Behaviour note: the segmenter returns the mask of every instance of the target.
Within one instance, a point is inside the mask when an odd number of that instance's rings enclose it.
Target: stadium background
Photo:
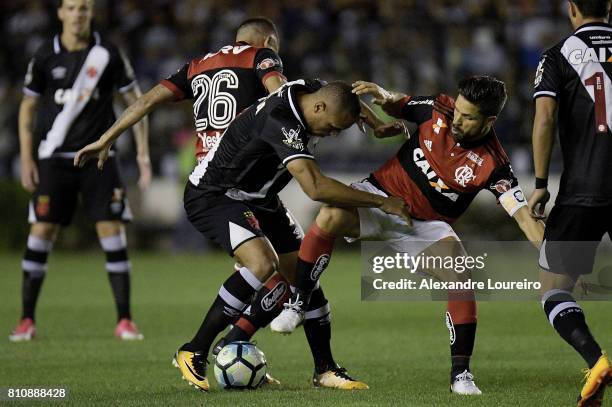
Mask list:
[[[571,30],[565,11],[566,2],[557,0],[393,0],[383,1],[349,0],[321,1],[316,0],[248,1],[96,0],[95,27],[112,37],[128,53],[144,92],[189,60],[233,41],[235,28],[246,16],[262,15],[272,18],[281,30],[281,54],[287,78],[315,77],[352,81],[358,79],[372,80],[389,88],[413,94],[431,94],[444,91],[454,96],[457,79],[475,73],[491,74],[505,80],[510,99],[495,128],[526,191],[532,185],[530,142],[533,108],[531,99],[533,78],[541,52]],[[206,244],[185,221],[180,200],[185,178],[193,166],[193,121],[189,102],[165,107],[150,115],[150,140],[155,182],[148,192],[141,194],[134,185],[137,177],[131,138],[125,136],[120,140],[124,178],[130,187],[131,206],[137,217],[130,231],[132,246],[174,249],[202,249]],[[52,0],[9,0],[1,2],[0,103],[0,192],[9,199],[0,204],[2,229],[11,231],[0,238],[0,247],[21,250],[27,231],[25,220],[27,195],[18,187],[18,150],[17,115],[24,73],[30,57],[41,42],[59,29]],[[399,140],[381,142],[360,134],[354,128],[337,139],[320,141],[316,153],[324,169],[348,182],[364,176],[397,151]],[[465,238],[518,239],[521,235],[500,210],[493,209],[494,199],[483,192],[476,205],[456,227]],[[76,218],[77,227],[68,229],[59,243],[63,247],[96,245],[92,230],[80,216]],[[303,203],[308,199],[299,193],[288,193],[289,205],[307,226],[317,206]],[[496,226],[483,231],[482,218]]]

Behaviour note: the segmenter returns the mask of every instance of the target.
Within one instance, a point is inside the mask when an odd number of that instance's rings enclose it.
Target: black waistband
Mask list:
[[[373,174],[370,174],[365,180],[369,182],[378,189],[383,192],[388,196],[392,196],[391,195],[388,191],[386,191],[378,181]]]

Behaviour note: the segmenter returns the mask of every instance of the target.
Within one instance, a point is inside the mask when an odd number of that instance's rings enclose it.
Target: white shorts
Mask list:
[[[353,242],[357,240],[384,241],[388,243],[391,248],[397,252],[406,253],[416,256],[435,242],[448,237],[453,237],[458,240],[458,236],[448,223],[436,220],[428,221],[413,220],[411,228],[405,220],[396,215],[388,214],[377,208],[358,208],[360,223],[360,235],[358,239],[346,237],[347,242]],[[352,188],[383,196],[388,196],[368,181],[363,181],[351,184]]]

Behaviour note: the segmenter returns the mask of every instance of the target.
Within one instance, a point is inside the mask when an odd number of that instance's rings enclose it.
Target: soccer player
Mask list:
[[[35,307],[47,269],[47,258],[61,227],[69,225],[80,194],[85,212],[95,223],[100,243],[106,255],[106,266],[118,313],[115,335],[124,340],[144,338],[132,320],[130,309],[130,266],[123,223],[132,219],[124,188],[120,178],[114,150],[108,153],[112,156],[109,165],[100,173],[94,164],[77,169],[72,166],[72,161],[78,149],[97,139],[115,120],[113,109],[113,94],[116,89],[127,104],[132,103],[140,94],[131,66],[117,48],[98,33],[91,30],[94,0],[63,0],[57,10],[63,31],[40,47],[29,64],[24,85],[24,94],[19,113],[19,135],[21,151],[21,179],[23,187],[33,194],[29,209],[30,232],[22,264],[23,272],[22,300],[23,311],[20,323],[9,336],[10,341],[29,341],[35,336]],[[137,149],[137,160],[141,175],[139,184],[145,188],[151,177],[148,147],[148,125],[145,118],[136,126],[134,131]],[[38,144],[37,155],[34,159],[34,148]]]
[[[556,201],[548,219],[540,254],[542,305],[548,321],[561,337],[581,355],[589,368],[585,383],[578,398],[578,406],[601,406],[606,384],[612,383],[612,369],[610,361],[590,332],[582,309],[575,301],[571,294],[580,276],[591,273],[594,264],[595,252],[604,234],[612,232],[612,185],[609,180],[612,175],[612,82],[612,60],[610,48],[612,41],[612,27],[607,21],[610,10],[610,0],[575,0],[568,3],[568,13],[575,32],[544,52],[536,74],[534,95],[536,108],[533,131],[533,147],[536,188],[529,200],[529,207],[535,216],[543,216],[544,208],[550,197],[547,187],[550,160],[557,117],[564,168]]]
[[[277,30],[272,22],[264,18],[252,18],[241,23],[236,34],[236,42],[192,61],[139,98],[98,141],[87,146],[78,153],[75,163],[97,155],[99,166],[103,164],[114,141],[128,128],[150,112],[168,102],[192,99],[194,106],[194,118],[198,137],[196,148],[197,160],[202,161],[210,149],[220,138],[235,116],[258,99],[275,90],[286,82],[282,72],[282,62],[278,55],[279,41]],[[330,343],[331,331],[329,316],[330,309],[322,290],[319,286],[312,306],[328,311],[320,316],[318,311],[310,314],[311,318],[304,328],[312,351],[319,385],[327,387],[350,388],[360,384],[341,372],[333,360]],[[248,313],[250,327],[267,324],[279,311],[275,311],[284,302],[290,285],[281,275],[275,274],[258,293],[265,305],[257,313]],[[207,336],[207,341],[212,341],[219,332],[213,329]],[[271,376],[266,375],[267,382],[277,382]]]
[[[184,201],[188,218],[201,233],[217,243],[242,266],[239,272],[232,274],[223,284],[217,297],[192,341],[183,345],[176,353],[174,360],[186,380],[205,392],[209,386],[206,376],[206,359],[212,342],[218,333],[235,319],[247,306],[251,298],[274,272],[280,272],[291,282],[302,235],[301,230],[278,197],[278,193],[294,177],[308,196],[313,200],[350,207],[362,206],[379,208],[388,213],[407,216],[402,199],[386,197],[352,189],[322,174],[308,146],[311,137],[335,134],[355,123],[360,113],[359,99],[351,93],[350,85],[340,82],[334,82],[324,85],[317,81],[300,81],[289,82],[267,98],[245,110],[228,128],[221,139],[195,168],[186,186]],[[257,304],[252,304],[253,312],[257,312]]]
[[[329,263],[336,237],[345,236],[353,240],[357,239],[386,241],[394,250],[416,256],[424,251],[433,256],[456,256],[466,253],[451,225],[466,209],[479,191],[487,190],[493,193],[510,216],[514,218],[529,240],[538,245],[543,233],[543,226],[531,217],[518,182],[512,171],[508,158],[497,138],[493,126],[507,99],[504,83],[489,76],[475,76],[459,81],[457,100],[445,95],[417,97],[387,91],[374,83],[359,81],[354,84],[353,90],[357,95],[371,94],[389,115],[418,124],[418,132],[408,139],[393,158],[363,181],[352,184],[353,188],[384,196],[398,196],[403,198],[412,218],[411,225],[395,216],[386,214],[375,208],[347,208],[337,204],[323,207],[306,235],[300,248],[294,294],[281,313],[271,324],[272,331],[290,333],[304,320],[304,307],[308,305],[312,289]],[[446,321],[451,334],[451,392],[477,396],[482,393],[474,383],[469,364],[474,345],[476,330],[476,304],[472,292],[449,295]],[[385,137],[397,133],[397,122],[377,128],[377,137]]]

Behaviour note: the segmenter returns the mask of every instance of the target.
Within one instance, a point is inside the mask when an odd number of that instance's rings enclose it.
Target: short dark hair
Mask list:
[[[584,17],[601,18],[607,17],[609,13],[610,7],[610,0],[569,0],[576,5],[580,12]]]
[[[507,98],[506,86],[503,82],[491,76],[482,75],[468,77],[461,80],[458,85],[458,93],[470,102],[478,106],[482,114],[486,116],[497,116],[502,110],[506,102]]]
[[[236,33],[240,33],[241,30],[248,29],[252,29],[256,31],[260,34],[265,36],[268,35],[274,35],[278,38],[279,37],[277,29],[274,23],[270,19],[263,17],[254,17],[243,21],[239,26]]]
[[[332,81],[323,86],[320,90],[324,95],[335,103],[339,111],[348,114],[350,118],[356,121],[359,116],[361,108],[359,98],[356,94],[352,93],[352,86],[344,81]]]

